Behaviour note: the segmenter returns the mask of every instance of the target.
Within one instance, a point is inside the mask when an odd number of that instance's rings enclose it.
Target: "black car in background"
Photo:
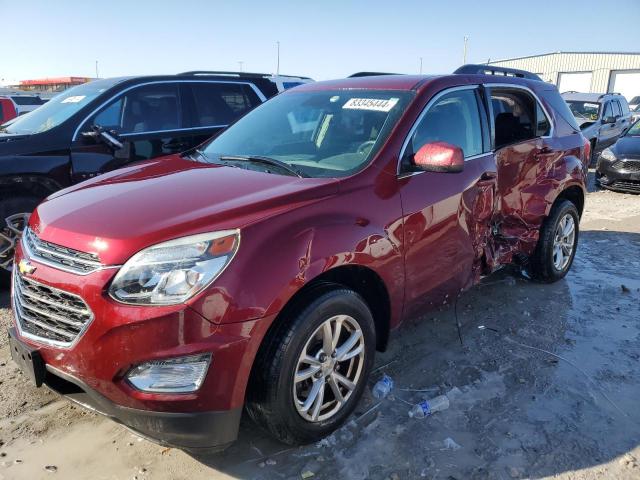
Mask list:
[[[275,76],[260,74],[197,71],[168,76],[154,76],[101,79],[69,89],[35,110],[0,127],[0,282],[7,282],[12,267],[14,247],[31,213],[40,201],[57,190],[134,162],[188,150],[216,134],[247,112],[281,91],[312,80],[305,77]]]
[[[640,193],[640,122],[636,122],[615,144],[610,147],[605,149],[599,156],[596,169],[596,183],[602,187],[614,190],[636,193]]]

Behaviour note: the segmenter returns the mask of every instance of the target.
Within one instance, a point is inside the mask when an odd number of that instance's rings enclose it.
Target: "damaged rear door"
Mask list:
[[[408,315],[424,308],[446,302],[478,279],[486,262],[484,258],[489,247],[490,224],[493,216],[497,173],[494,155],[491,151],[488,116],[479,86],[470,85],[447,89],[434,95],[410,131],[402,150],[398,181],[402,200],[406,282],[405,298]],[[413,163],[414,154],[425,144],[439,141],[461,147],[465,158],[463,171],[458,173],[429,172],[417,170]]]
[[[495,235],[492,239],[495,256],[491,269],[495,268],[502,264],[512,263],[515,252],[531,255],[537,243],[540,225],[544,218],[548,202],[547,195],[552,189],[547,180],[553,176],[549,170],[554,168],[555,161],[563,155],[553,146],[552,127],[550,117],[532,91],[527,88],[511,84],[507,85],[494,84],[487,89],[488,107],[491,114],[493,138],[498,175],[497,206],[493,220]]]

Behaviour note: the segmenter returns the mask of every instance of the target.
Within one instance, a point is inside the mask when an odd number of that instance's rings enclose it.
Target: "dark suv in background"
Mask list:
[[[624,96],[616,93],[601,94],[597,93],[582,93],[571,91],[562,93],[562,97],[566,102],[582,132],[591,144],[592,164],[603,149],[611,145],[628,130],[632,122],[632,117],[629,106]]]
[[[247,112],[284,89],[311,81],[305,77],[275,76],[245,73],[194,71],[176,75],[114,78],[97,80],[65,91],[38,109],[0,128],[0,281],[8,281],[15,245],[32,211],[40,201],[55,191],[133,162],[184,151],[197,145],[226,127]]]

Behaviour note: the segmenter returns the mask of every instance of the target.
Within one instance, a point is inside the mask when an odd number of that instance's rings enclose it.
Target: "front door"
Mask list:
[[[71,150],[72,172],[72,182],[78,182],[99,174],[122,167],[130,163],[180,152],[189,148],[192,142],[190,129],[184,126],[184,115],[179,87],[176,83],[155,83],[136,87],[118,96],[104,106],[83,123],[73,141]],[[93,126],[98,126],[109,132],[123,145],[120,149],[96,136],[90,136]]]
[[[437,94],[429,103],[412,129],[402,155],[398,178],[403,210],[403,240],[405,260],[406,284],[405,297],[407,314],[412,315],[423,309],[445,303],[453,299],[461,289],[468,287],[481,273],[485,257],[493,210],[496,175],[495,161],[490,149],[487,117],[477,86],[467,86],[446,90]],[[419,171],[413,165],[413,157],[420,147],[433,141],[442,141],[461,147],[466,158],[462,173],[444,173]]]

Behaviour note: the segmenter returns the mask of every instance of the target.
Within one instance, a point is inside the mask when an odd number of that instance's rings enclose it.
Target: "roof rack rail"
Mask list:
[[[460,67],[453,72],[455,74],[483,74],[508,76],[533,80],[542,81],[542,80],[538,75],[524,70],[483,64],[467,64]]]
[[[560,92],[563,94],[576,93],[580,93],[580,92],[573,90],[568,90],[570,91]]]
[[[374,76],[393,75],[401,75],[396,73],[382,72],[357,72],[346,78],[352,78],[365,77]]]
[[[194,71],[189,71],[176,74],[181,76],[192,75],[208,75],[217,76],[252,77],[269,78],[274,77],[293,78],[297,78],[301,79],[310,80],[310,77],[296,76],[292,75],[274,74],[257,73],[247,72],[223,71],[215,71],[198,70]]]
[[[215,71],[197,70],[194,71],[189,71],[176,74],[181,76],[194,75],[206,75],[229,76],[233,76],[237,77],[241,76],[252,77],[266,77],[270,75],[258,73],[245,72],[223,71]]]

